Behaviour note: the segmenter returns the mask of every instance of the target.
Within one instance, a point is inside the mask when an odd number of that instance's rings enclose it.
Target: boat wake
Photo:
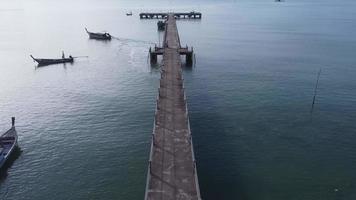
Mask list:
[[[112,38],[120,41],[124,43],[138,43],[143,44],[147,44],[151,45],[156,43],[149,41],[140,40],[125,38],[121,38],[113,36],[112,37]]]

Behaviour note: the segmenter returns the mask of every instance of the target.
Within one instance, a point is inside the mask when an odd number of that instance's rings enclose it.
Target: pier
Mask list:
[[[150,48],[149,51],[150,58],[151,64],[156,63],[157,61],[157,56],[160,55],[164,55],[164,51],[168,46],[168,41],[166,37],[170,34],[168,32],[167,34],[168,20],[168,16],[169,16],[174,19],[170,19],[173,20],[176,28],[175,20],[178,18],[176,17],[182,15],[182,13],[169,13],[171,14],[163,13],[141,13],[140,15],[141,17],[141,14],[147,14],[155,16],[159,16],[156,14],[162,14],[163,18],[166,18],[166,22],[162,23],[164,24],[164,32],[165,30],[163,42],[163,47],[159,47],[155,46],[154,48]],[[193,61],[193,57],[194,53],[192,46],[189,50],[188,46],[184,47],[181,47],[179,35],[177,29],[175,36],[176,45],[178,52],[179,55],[181,55],[185,56],[187,65],[191,65]],[[155,18],[150,18],[153,19]]]
[[[139,13],[140,19],[166,19],[169,15],[173,15],[175,19],[200,19],[202,18],[202,14],[199,12],[191,11],[193,12],[171,13]]]
[[[155,58],[157,62],[157,55],[162,55],[163,57],[160,82],[158,91],[152,136],[145,196],[145,200],[201,200],[195,159],[189,121],[186,94],[185,96],[180,54],[190,54],[191,51],[187,48],[181,48],[176,22],[176,18],[177,14],[166,14],[164,42],[163,47],[156,47],[150,50],[151,59]]]

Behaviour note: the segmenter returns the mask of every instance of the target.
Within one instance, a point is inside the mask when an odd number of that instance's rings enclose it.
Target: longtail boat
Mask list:
[[[17,133],[15,127],[15,119],[16,118],[12,117],[12,127],[6,132],[2,135],[0,137],[0,168],[4,167],[3,166],[14,151],[14,150],[17,146],[18,138]]]
[[[42,66],[54,64],[67,63],[72,63],[74,62],[74,58],[71,56],[70,56],[67,58],[66,59],[63,55],[62,58],[56,59],[48,59],[38,58],[34,58],[31,54],[30,56],[34,61],[38,63],[38,66]]]
[[[131,10],[130,12],[125,14],[128,16],[132,16],[133,15]]]
[[[98,33],[90,32],[86,29],[88,28],[85,28],[86,31],[89,36],[90,39],[106,40],[111,40],[111,36],[112,37],[109,33],[106,32],[102,33]]]

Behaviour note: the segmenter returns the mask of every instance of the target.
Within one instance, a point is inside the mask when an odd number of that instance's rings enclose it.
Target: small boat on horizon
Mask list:
[[[106,40],[111,40],[112,36],[108,33],[106,32],[102,33],[98,33],[90,32],[86,29],[88,28],[85,28],[86,31],[89,36],[90,39]]]
[[[125,14],[128,16],[132,16],[133,15],[131,10],[130,12]]]
[[[17,132],[15,128],[15,117],[12,117],[12,127],[2,135],[0,137],[0,169],[2,168],[8,159],[14,151],[18,144],[18,139]]]
[[[62,58],[56,59],[48,59],[38,58],[34,58],[31,54],[30,56],[34,61],[38,63],[38,66],[44,66],[53,64],[68,63],[72,63],[74,62],[74,58],[70,55],[67,59],[64,55],[64,52],[62,52]]]

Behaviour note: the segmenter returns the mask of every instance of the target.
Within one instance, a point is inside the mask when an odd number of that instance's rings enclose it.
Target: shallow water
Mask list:
[[[0,69],[0,130],[6,131],[10,125],[10,117],[15,115],[22,153],[7,171],[7,176],[2,178],[0,184],[0,199],[142,199],[144,194],[149,146],[159,74],[158,66],[150,67],[147,62],[148,47],[154,42],[159,43],[156,21],[138,19],[137,13],[146,10],[170,11],[197,10],[203,12],[203,20],[194,22],[181,20],[178,24],[182,43],[194,46],[196,54],[196,66],[192,68],[184,67],[186,89],[202,196],[206,199],[280,200],[284,199],[307,200],[356,199],[356,170],[355,122],[356,112],[356,58],[354,54],[356,47],[356,4],[351,1],[288,1],[281,3],[270,1],[199,1],[192,3],[185,1],[181,4],[177,1],[155,1],[149,4],[145,1],[83,1],[69,2],[33,1],[20,2],[4,0],[0,9],[0,57],[2,61]],[[86,55],[90,57],[77,59],[74,64],[58,65],[36,68],[29,55],[37,57],[59,57],[62,50],[74,56]],[[94,31],[106,30],[120,39],[107,42],[88,40],[84,27]],[[322,69],[316,102],[312,117],[310,112],[317,72]],[[125,12],[133,11],[134,17],[126,17]]]

